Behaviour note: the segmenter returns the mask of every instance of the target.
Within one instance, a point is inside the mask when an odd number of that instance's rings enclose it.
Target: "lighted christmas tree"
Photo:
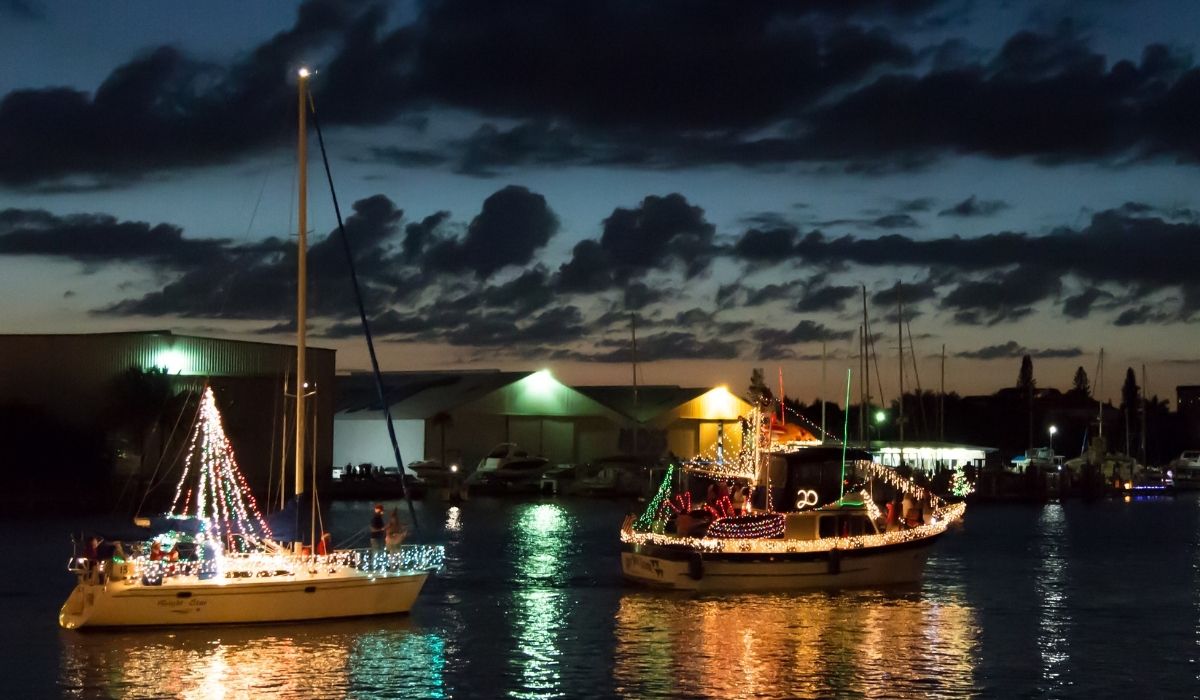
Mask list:
[[[272,534],[263,517],[236,461],[233,448],[225,433],[213,390],[209,386],[204,392],[196,424],[190,437],[187,457],[169,514],[176,517],[195,517],[206,522],[206,534],[226,549],[248,551],[263,538],[271,538]]]

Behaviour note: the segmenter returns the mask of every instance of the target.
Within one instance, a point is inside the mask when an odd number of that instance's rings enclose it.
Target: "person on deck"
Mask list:
[[[382,504],[376,503],[374,509],[374,513],[371,520],[370,527],[370,541],[372,550],[381,551],[385,548],[385,543],[386,533],[383,515],[384,509]]]
[[[394,508],[392,512],[386,528],[385,543],[387,551],[395,551],[403,541],[407,534],[406,528],[400,523],[397,510]]]

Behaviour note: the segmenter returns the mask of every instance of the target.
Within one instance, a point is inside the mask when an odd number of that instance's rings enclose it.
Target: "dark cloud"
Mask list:
[[[180,270],[213,265],[224,261],[230,242],[220,239],[187,240],[179,227],[167,224],[121,221],[112,216],[100,214],[55,215],[43,210],[6,209],[0,212],[0,255],[21,256],[31,255],[61,257],[91,264],[137,261],[159,267]]]
[[[1139,306],[1127,309],[1121,312],[1113,322],[1117,326],[1125,326],[1142,325],[1154,322],[1160,323],[1171,320],[1172,316],[1162,312],[1154,306],[1148,305],[1139,305]]]
[[[1067,358],[1074,358],[1084,355],[1083,351],[1078,348],[1044,349],[1029,349],[1011,340],[1003,344],[988,346],[976,350],[959,352],[954,355],[961,358],[985,360],[1019,358],[1027,354],[1036,359]]]
[[[941,307],[954,311],[956,320],[969,325],[994,325],[1001,322],[1017,320],[1031,313],[1033,304],[1057,294],[1061,287],[1061,281],[1055,272],[1048,268],[1032,265],[1025,265],[1010,271],[990,275],[983,280],[962,282],[942,298]]]
[[[1200,101],[1189,87],[1200,83],[1200,74],[1182,57],[1159,45],[1147,46],[1139,63],[1121,60],[1111,66],[1068,28],[1049,35],[1022,31],[1009,39],[990,63],[969,65],[917,75],[888,74],[813,113],[806,121],[809,153],[837,159],[892,159],[907,154],[944,151],[981,154],[996,157],[1032,156],[1049,161],[1105,159],[1135,151],[1150,153],[1165,150],[1196,157],[1200,140],[1182,125],[1198,113]]]
[[[426,249],[428,244],[436,240],[439,229],[449,218],[450,213],[446,211],[441,211],[423,218],[420,222],[409,223],[405,228],[405,233],[402,248],[405,260],[412,261],[419,259]]]
[[[369,160],[379,162],[388,163],[403,167],[413,167],[418,168],[442,165],[450,160],[450,156],[436,150],[404,148],[393,146],[384,147],[374,147],[367,149],[370,156]]]
[[[596,146],[570,128],[542,121],[521,124],[504,132],[492,124],[484,124],[455,148],[459,153],[457,169],[461,173],[488,177],[496,175],[496,169],[525,165],[595,164],[606,159],[595,152]]]
[[[599,291],[623,284],[652,270],[666,270],[678,265],[682,267],[685,277],[692,278],[707,270],[717,251],[714,244],[715,227],[705,220],[703,209],[690,204],[681,194],[670,194],[664,197],[648,196],[634,209],[617,208],[603,221],[603,231],[598,241],[586,239],[575,246],[570,260],[561,266],[558,275],[561,289],[571,292]]]
[[[0,0],[0,17],[8,17],[17,20],[29,21],[45,19],[45,12],[41,4],[32,0]]]
[[[797,302],[795,309],[800,312],[841,311],[847,302],[857,296],[859,292],[859,288],[855,286],[838,286],[832,285],[826,286],[822,285],[806,289],[802,298]]]
[[[987,217],[1009,207],[1007,203],[1000,200],[977,200],[974,194],[953,206],[939,212],[938,216],[969,217]]]
[[[415,19],[400,26],[380,5],[310,0],[300,6],[295,23],[226,66],[198,59],[171,47],[156,47],[114,69],[93,94],[62,87],[16,90],[0,99],[0,184],[12,187],[108,187],[171,168],[222,163],[291,141],[280,125],[295,95],[284,79],[304,59],[322,64],[315,90],[322,117],[328,125],[423,124],[431,113],[451,109],[469,114],[464,131],[430,147],[375,146],[366,157],[407,167],[452,164],[461,172],[489,176],[515,166],[580,164],[672,168],[721,163],[760,167],[803,161],[829,161],[844,173],[877,174],[926,167],[944,152],[1034,157],[1051,162],[1163,154],[1200,158],[1200,136],[1193,127],[1200,115],[1200,73],[1187,58],[1161,45],[1148,45],[1139,60],[1110,63],[1071,28],[1014,34],[993,56],[954,41],[924,52],[928,61],[875,24],[884,14],[936,23],[935,1],[899,3],[757,2],[751,7],[714,0],[667,0],[651,3],[534,1],[507,8],[486,0],[438,0],[418,4]],[[39,8],[27,0],[7,0],[0,12],[30,16]],[[871,222],[876,228],[913,227],[902,211]]]
[[[349,58],[368,49],[369,28],[381,19],[373,10],[354,18],[343,3],[312,0],[301,6],[295,25],[262,44],[232,66],[220,67],[191,58],[172,46],[153,49],[114,70],[91,95],[67,88],[13,90],[0,101],[0,185],[25,186],[76,176],[136,178],[156,169],[223,162],[250,151],[287,142],[286,130],[281,130],[281,119],[295,99],[294,89],[284,77],[293,74],[299,58],[341,44],[344,50],[321,71],[330,85],[353,85],[334,97],[329,120],[344,123],[367,116],[391,116],[397,108],[380,109],[363,90],[365,82],[387,85],[385,63],[362,74]]]
[[[910,228],[915,228],[919,226],[918,222],[911,216],[907,214],[888,214],[880,217],[872,221],[871,225],[877,228],[889,229]]]
[[[755,228],[747,230],[735,243],[733,249],[738,256],[749,261],[762,262],[775,262],[789,257],[792,253],[798,231],[791,227],[786,226],[762,230]]]
[[[638,339],[637,358],[641,362],[688,359],[731,360],[739,356],[737,343],[717,338],[708,338],[692,333],[680,331],[658,332]],[[628,343],[621,341],[605,341],[597,344],[598,348],[612,348],[614,349],[589,354],[585,353],[570,353],[571,359],[611,363],[628,363],[633,359]]]
[[[1078,319],[1087,318],[1097,302],[1112,299],[1113,295],[1096,287],[1091,287],[1078,294],[1064,299],[1062,314],[1068,317]]]
[[[558,229],[559,222],[542,195],[534,193],[523,187],[510,185],[486,198],[480,214],[473,219],[462,239],[444,239],[430,246],[426,254],[427,261],[433,269],[449,272],[468,270],[483,279],[508,266],[529,264],[533,259],[535,252],[545,246]]]
[[[601,2],[563,4],[550,0],[523,3],[519,8],[503,8],[485,0],[430,2],[420,24],[416,62],[418,91],[438,101],[486,113],[545,118],[566,118],[578,124],[609,127],[636,124],[653,130],[739,128],[762,124],[836,86],[856,80],[881,64],[908,65],[913,59],[911,51],[883,34],[844,24],[822,34],[801,19],[810,12],[805,3],[757,3],[751,8],[710,0],[629,4]]]

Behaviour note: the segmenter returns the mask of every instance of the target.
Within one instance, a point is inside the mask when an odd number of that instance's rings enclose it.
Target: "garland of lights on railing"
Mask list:
[[[202,399],[198,421],[191,435],[185,465],[168,514],[175,517],[197,517],[207,524],[206,536],[224,549],[250,551],[263,539],[270,539],[272,534],[237,463],[232,446],[226,435],[212,388],[207,386]],[[195,509],[189,513],[194,491],[190,486],[184,491],[194,464],[196,468]],[[181,508],[180,500],[186,492]]]
[[[439,570],[444,564],[444,547],[440,545],[403,545],[395,550],[385,551],[363,550],[341,550],[328,555],[298,555],[262,552],[228,555],[192,561],[178,561],[156,560],[143,556],[133,557],[124,561],[123,574],[126,579],[146,585],[161,585],[164,580],[178,578],[233,580],[265,578],[279,576],[306,576],[343,573],[347,571],[358,571],[381,576]],[[109,568],[109,562],[100,562],[98,570],[116,574],[117,568]]]
[[[704,553],[734,552],[764,554],[809,553],[835,550],[851,550],[892,545],[921,540],[944,532],[950,524],[962,517],[966,504],[958,503],[939,511],[929,524],[879,534],[850,537],[830,537],[811,540],[760,538],[721,539],[709,537],[684,537],[623,529],[619,535],[623,543],[642,545],[681,546]]]

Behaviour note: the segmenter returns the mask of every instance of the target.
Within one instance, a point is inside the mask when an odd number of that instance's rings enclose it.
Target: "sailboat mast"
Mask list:
[[[636,314],[631,314],[631,344],[632,378],[633,406],[634,417],[632,441],[632,454],[638,454],[638,436],[640,425],[637,408],[638,402],[637,361],[636,328]]]
[[[903,310],[901,296],[901,284],[898,280],[896,284],[898,315],[899,367],[899,386],[898,419],[900,456],[898,464],[903,465],[904,461],[903,445],[904,439],[904,349],[903,326]]]
[[[945,425],[945,411],[944,407],[945,401],[945,343],[942,346],[940,371],[941,377],[940,381],[939,404],[939,441],[945,442],[945,435],[944,431]]]
[[[300,497],[305,491],[306,414],[305,399],[306,377],[306,304],[307,246],[306,239],[307,217],[307,170],[306,111],[308,70],[301,68],[298,75],[298,208],[297,285],[297,346],[295,460],[295,494]]]
[[[1098,407],[1098,437],[1103,437],[1103,399],[1101,391],[1103,384],[1104,350],[1102,346],[1099,353],[1097,380],[1097,389],[1096,391]]]
[[[826,390],[826,342],[822,341],[821,387],[820,397],[821,409],[821,430],[820,441],[824,444],[826,433],[826,401],[824,397]],[[846,410],[848,411],[848,405]]]

